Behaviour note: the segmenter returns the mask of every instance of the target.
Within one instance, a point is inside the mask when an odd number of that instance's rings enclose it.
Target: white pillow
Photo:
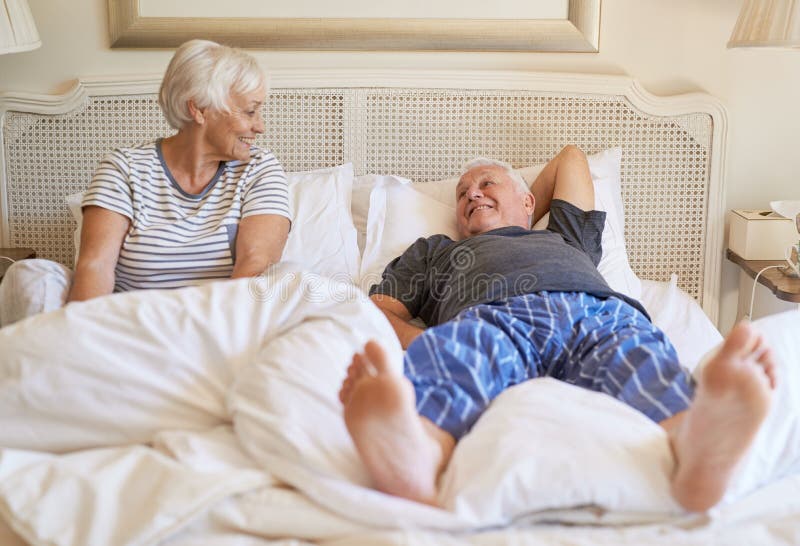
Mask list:
[[[365,249],[368,214],[371,192],[374,187],[383,177],[376,175],[363,175],[355,178],[353,184],[351,210],[351,214],[357,233],[358,248],[362,254]]]
[[[341,166],[311,171],[286,173],[293,216],[292,226],[281,261],[292,261],[313,272],[355,284],[359,276],[360,254],[357,244],[356,232],[350,213],[353,182],[353,166],[349,163]],[[77,223],[75,234],[76,262],[79,251],[82,216],[81,204],[82,192],[66,196],[67,203]]]
[[[310,271],[342,281],[355,284],[358,280],[360,263],[356,232],[351,215],[351,196],[353,184],[353,166],[349,163],[338,167],[304,172],[287,173],[287,177],[294,221],[281,260],[297,262]]]
[[[387,264],[402,253],[417,239],[439,233],[458,240],[458,234],[454,207],[440,202],[417,191],[408,179],[392,176],[380,176],[374,178],[374,186],[370,195],[370,200],[365,247],[362,257],[360,287],[367,292],[371,285],[379,282]]]
[[[455,190],[458,178],[410,185],[407,180],[394,177],[381,177],[373,190],[368,217],[366,242],[361,265],[361,287],[368,290],[370,285],[380,279],[380,275],[387,264],[400,254],[418,238],[443,233],[455,239],[459,238],[455,218]],[[602,239],[603,254],[598,269],[612,289],[637,300],[641,298],[641,282],[630,267],[624,241],[624,218],[620,182],[621,148],[615,148],[587,156],[595,190],[595,208],[606,212],[607,216]],[[545,165],[525,167],[518,172],[531,184]],[[549,215],[545,215],[534,227],[538,229],[545,229]]]

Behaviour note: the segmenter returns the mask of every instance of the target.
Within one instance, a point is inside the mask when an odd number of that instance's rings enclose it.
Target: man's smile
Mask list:
[[[468,217],[471,217],[474,212],[481,210],[491,209],[493,208],[491,205],[487,204],[481,204],[471,208],[468,212]]]

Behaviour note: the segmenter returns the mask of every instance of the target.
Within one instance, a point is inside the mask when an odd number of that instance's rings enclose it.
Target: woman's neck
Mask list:
[[[213,179],[219,168],[220,160],[204,155],[198,140],[191,130],[180,129],[176,134],[161,140],[161,150],[167,167],[175,180],[184,191],[191,194],[200,194]]]

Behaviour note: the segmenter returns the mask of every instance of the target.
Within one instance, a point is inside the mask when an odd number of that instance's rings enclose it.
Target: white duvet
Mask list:
[[[85,545],[154,544],[204,532],[206,525],[253,537],[331,540],[388,529],[426,529],[434,531],[472,531],[534,520],[585,521],[600,523],[661,520],[681,515],[667,492],[673,461],[662,429],[614,399],[549,380],[529,381],[502,394],[458,447],[442,481],[441,510],[384,495],[372,490],[343,424],[337,390],[353,353],[372,337],[382,341],[399,372],[403,355],[386,320],[356,288],[282,266],[265,279],[230,281],[189,289],[122,294],[78,304],[0,330],[0,483],[0,514],[16,533],[32,544]],[[776,342],[782,357],[782,388],[758,444],[747,460],[733,490],[737,497],[777,476],[798,471],[800,387],[798,336],[781,335]],[[799,327],[800,313],[779,322]],[[574,510],[587,505],[599,507],[600,511]]]

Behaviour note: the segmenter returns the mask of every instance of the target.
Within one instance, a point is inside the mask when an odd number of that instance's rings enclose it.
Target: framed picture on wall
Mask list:
[[[403,3],[383,1],[367,3],[357,0],[293,0],[289,2],[274,0],[108,0],[111,44],[115,48],[174,48],[188,39],[201,37],[244,48],[298,50],[380,50],[598,52],[600,0],[496,0],[492,3],[472,0],[412,0]]]

